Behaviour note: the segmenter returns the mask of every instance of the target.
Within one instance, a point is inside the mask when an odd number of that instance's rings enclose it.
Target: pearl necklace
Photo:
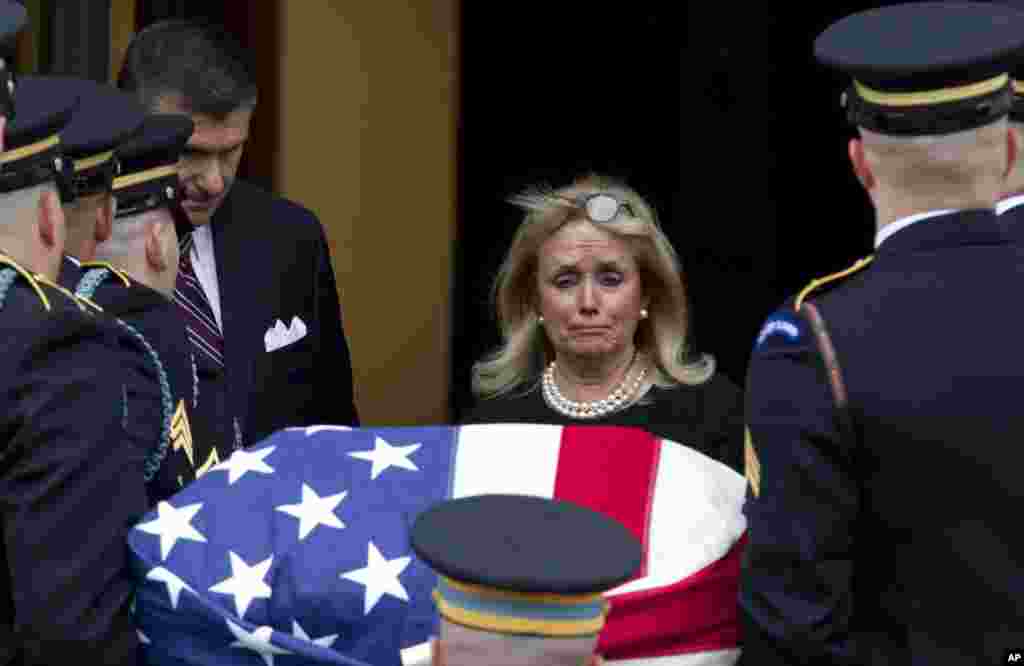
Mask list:
[[[606,398],[599,400],[578,402],[570,400],[563,396],[558,387],[554,375],[556,364],[552,361],[542,375],[542,390],[545,401],[551,407],[562,414],[576,419],[592,419],[601,417],[624,408],[628,403],[630,398],[640,387],[647,373],[647,368],[643,367],[631,383],[628,370],[620,385]]]

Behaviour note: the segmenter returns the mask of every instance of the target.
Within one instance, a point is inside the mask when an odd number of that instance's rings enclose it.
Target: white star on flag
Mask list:
[[[375,448],[371,451],[364,451],[349,453],[349,457],[365,460],[372,461],[371,480],[375,480],[381,473],[391,467],[395,467],[419,472],[419,468],[407,457],[423,446],[419,443],[405,446],[393,446],[380,437],[375,437]]]
[[[232,485],[239,479],[249,472],[253,472],[265,474],[271,474],[275,471],[265,463],[264,459],[276,449],[274,445],[258,451],[247,451],[243,449],[238,449],[226,460],[211,469],[210,472],[221,471],[229,472],[228,485]]]
[[[297,621],[293,620],[293,637],[306,641],[318,646],[326,648],[330,648],[339,636],[336,634],[315,639],[311,639],[306,632]]]
[[[164,567],[156,567],[147,574],[146,578],[153,581],[162,582],[167,586],[168,593],[173,609],[177,609],[181,592],[184,589],[189,591],[195,594],[195,591],[190,587],[179,577]]]
[[[408,595],[398,577],[411,562],[411,557],[403,557],[390,560],[386,560],[371,540],[368,545],[368,565],[364,568],[343,573],[340,577],[365,586],[364,615],[368,615],[384,594],[388,594],[404,601],[409,601]]]
[[[276,510],[290,515],[299,519],[299,541],[303,540],[318,524],[341,529],[346,525],[333,513],[336,508],[347,495],[346,491],[325,497],[321,497],[310,487],[303,482],[302,487],[302,500],[300,504],[284,505],[276,507]]]
[[[267,666],[274,666],[274,656],[293,654],[288,651],[273,645],[270,641],[273,630],[270,626],[259,626],[251,633],[233,624],[230,620],[226,620],[229,630],[238,640],[232,643],[230,647],[250,650],[260,654]]]
[[[242,618],[253,600],[257,598],[270,599],[272,592],[271,588],[263,581],[273,562],[273,556],[251,567],[240,557],[232,551],[229,553],[232,576],[209,588],[213,592],[234,596],[238,618]]]
[[[177,509],[164,500],[158,503],[158,518],[147,523],[137,525],[136,529],[151,534],[159,536],[161,545],[161,559],[166,560],[171,550],[179,539],[185,539],[203,543],[207,541],[205,537],[189,524],[203,505],[199,503],[189,505]]]

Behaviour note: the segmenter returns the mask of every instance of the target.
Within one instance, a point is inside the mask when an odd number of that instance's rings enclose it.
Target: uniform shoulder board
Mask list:
[[[798,295],[795,300],[793,307],[794,311],[799,311],[804,301],[814,292],[819,290],[826,285],[832,284],[861,270],[870,264],[873,260],[873,256],[870,256],[857,260],[853,265],[846,269],[823,277],[812,280]]]
[[[90,300],[98,287],[105,281],[109,279],[122,283],[124,287],[132,287],[133,281],[127,273],[106,262],[82,262],[83,274],[75,290],[76,296]]]
[[[0,308],[2,308],[9,290],[13,284],[19,277],[24,279],[35,293],[46,311],[51,310],[51,302],[36,276],[13,259],[4,254],[0,253]]]

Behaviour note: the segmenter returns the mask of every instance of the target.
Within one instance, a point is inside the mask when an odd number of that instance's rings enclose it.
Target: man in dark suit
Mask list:
[[[31,666],[79,661],[84,663],[129,665],[137,663],[138,640],[128,611],[133,585],[127,571],[126,531],[147,509],[142,470],[149,443],[135,436],[134,423],[140,405],[128,388],[128,376],[134,372],[114,330],[93,308],[54,284],[63,258],[65,227],[56,183],[67,174],[58,136],[78,101],[73,92],[52,81],[21,79],[4,107],[15,112],[12,123],[0,117],[0,343],[0,665]],[[24,17],[24,11],[0,1],[0,34],[10,31],[10,16]]]
[[[134,93],[151,111],[190,114],[196,128],[179,168],[185,209],[195,229],[184,247],[175,298],[188,322],[190,339],[196,349],[201,393],[221,399],[200,402],[199,418],[212,422],[220,440],[239,448],[284,427],[326,423],[358,426],[349,352],[342,328],[336,283],[324,232],[313,212],[235,178],[257,99],[257,89],[243,49],[220,28],[177,21],[153,24],[135,37],[127,52],[117,85]]]
[[[1006,123],[1013,93],[1007,71],[1024,50],[1024,14],[996,5],[977,3],[908,3],[853,15],[828,28],[816,41],[817,58],[854,78],[844,97],[847,113],[860,134],[848,144],[853,170],[874,204],[878,229],[875,255],[834,276],[815,281],[768,319],[754,346],[747,387],[748,544],[741,576],[741,610],[746,619],[742,665],[996,664],[1024,646],[1024,535],[1021,528],[1024,416],[1019,397],[1024,375],[1024,315],[993,300],[990,292],[1024,284],[1024,253],[1002,234],[993,208],[1019,152],[1019,137]],[[830,211],[815,211],[826,228]]]

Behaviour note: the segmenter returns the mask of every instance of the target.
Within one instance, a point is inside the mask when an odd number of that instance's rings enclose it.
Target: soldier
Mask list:
[[[100,664],[135,664],[138,641],[127,609],[133,586],[126,567],[126,537],[129,527],[147,508],[142,478],[145,449],[129,430],[137,396],[129,391],[127,378],[133,370],[108,326],[90,306],[54,284],[62,260],[65,230],[57,187],[66,174],[59,136],[77,102],[73,91],[52,82],[22,78],[5,105],[13,120],[0,117],[0,334],[0,572],[0,663],[23,666],[64,663],[70,660]],[[24,18],[24,9],[13,3],[0,1],[0,33],[14,32]]]
[[[433,666],[575,666],[582,664],[597,666],[602,661],[593,654],[608,608],[601,594],[628,580],[639,569],[642,559],[641,545],[625,527],[606,516],[574,503],[519,495],[483,495],[442,502],[419,516],[411,530],[411,545],[417,555],[440,575],[434,598],[442,618],[439,638],[434,647]]]
[[[97,302],[145,350],[161,393],[161,425],[145,474],[152,503],[166,498],[221,460],[218,451],[209,444],[213,438],[199,436],[192,413],[199,399],[194,360],[182,319],[171,301],[178,264],[178,239],[174,220],[184,221],[183,211],[178,208],[177,161],[193,129],[191,120],[185,115],[163,114],[148,116],[137,134],[117,148],[115,158],[119,173],[101,185],[112,203],[95,203],[96,218],[83,223],[102,227],[104,211],[116,211],[112,225],[91,252],[97,261],[83,261],[76,293]],[[122,94],[109,89],[96,89],[93,94],[118,96]]]
[[[96,246],[110,237],[113,214],[112,183],[119,167],[114,150],[142,125],[145,110],[130,97],[109,86],[82,79],[65,78],[59,80],[65,85],[74,88],[80,99],[79,108],[61,137],[65,155],[71,160],[72,182],[75,199],[64,206],[67,229],[66,256],[58,281],[63,286],[73,290],[81,278],[80,262],[93,260]]]
[[[1024,416],[1018,397],[1024,374],[1024,315],[992,305],[988,293],[1024,282],[1024,255],[1002,235],[993,209],[1018,154],[1018,134],[1006,125],[1013,94],[1007,73],[1024,48],[1024,15],[996,4],[933,2],[903,4],[855,14],[828,28],[816,41],[816,57],[854,79],[844,98],[848,115],[860,134],[848,143],[853,169],[876,209],[876,253],[841,273],[815,281],[770,317],[756,340],[747,385],[748,544],[741,581],[740,605],[748,620],[741,664],[997,664],[1006,650],[1024,645],[1024,533],[1021,529]]]

